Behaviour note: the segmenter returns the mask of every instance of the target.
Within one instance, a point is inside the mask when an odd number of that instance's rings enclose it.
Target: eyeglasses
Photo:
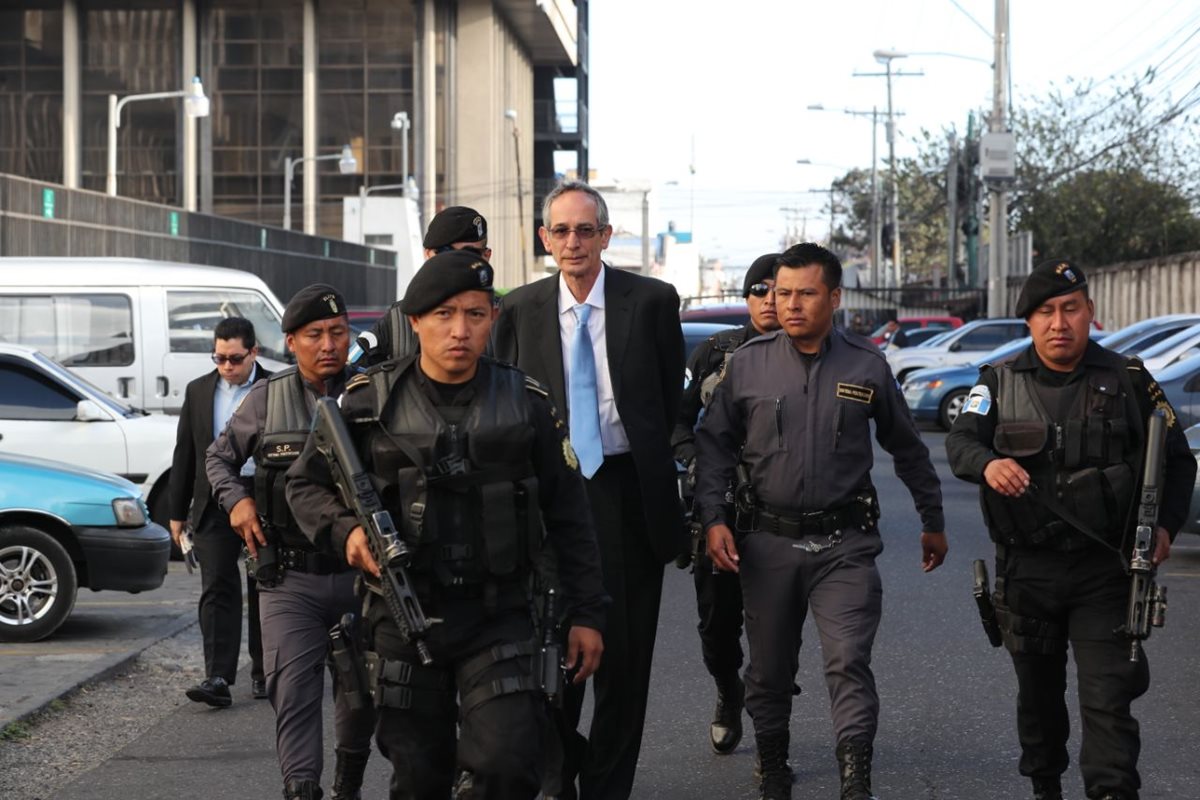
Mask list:
[[[757,283],[750,286],[748,290],[749,294],[759,298],[765,297],[772,292],[772,287],[766,283]]]
[[[549,229],[549,233],[552,238],[557,241],[566,241],[572,232],[581,240],[589,240],[595,237],[599,231],[599,228],[589,225],[584,225],[573,228],[565,226],[559,226]]]
[[[246,353],[238,354],[226,356],[226,355],[214,353],[210,356],[214,364],[223,365],[228,362],[235,366],[240,366],[250,355],[249,351]]]

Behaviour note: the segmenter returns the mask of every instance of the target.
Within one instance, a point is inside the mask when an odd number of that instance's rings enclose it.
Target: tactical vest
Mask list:
[[[733,354],[745,341],[747,337],[747,331],[745,327],[735,331],[726,339],[722,339],[719,334],[713,336],[713,350],[724,354],[721,363],[702,380],[700,388],[700,396],[702,408],[707,408],[717,386],[723,378],[729,362]]]
[[[306,390],[295,366],[273,374],[268,380],[266,421],[253,457],[256,465],[254,480],[255,500],[259,515],[269,524],[268,537],[289,547],[312,550],[313,546],[296,525],[285,497],[285,472],[303,451],[311,426],[312,414],[307,401]]]
[[[1119,546],[1134,503],[1141,436],[1136,403],[1124,359],[1113,355],[1103,366],[1088,366],[1064,422],[1057,423],[1038,395],[1034,370],[1013,370],[1008,363],[997,367],[997,420],[992,449],[1001,456],[1014,458],[1030,475],[1032,489],[1018,498],[1005,497],[983,484],[981,490],[984,517],[994,541],[1011,546],[1032,546],[1071,550],[1090,545],[1095,537]],[[1062,508],[1073,518],[1065,521]]]
[[[364,359],[358,363],[365,366],[373,366],[390,359],[402,359],[417,352],[419,348],[419,342],[406,315],[401,312],[397,304],[393,304],[385,313],[386,324],[382,326],[383,340],[374,341],[374,337],[360,336],[358,341],[364,352]]]
[[[543,530],[532,460],[535,433],[525,377],[516,370],[491,361],[471,404],[460,407],[436,407],[415,379],[415,358],[409,358],[393,368],[371,371],[382,426],[368,427],[367,438],[370,467],[385,507],[392,511],[399,531],[415,552],[414,569],[436,577],[442,587],[487,586],[494,590],[498,582],[524,581],[542,546]]]

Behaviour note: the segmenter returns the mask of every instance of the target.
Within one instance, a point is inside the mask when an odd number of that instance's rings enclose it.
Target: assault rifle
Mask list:
[[[1126,623],[1117,631],[1131,640],[1130,662],[1139,661],[1140,642],[1148,638],[1153,627],[1164,627],[1167,604],[1167,589],[1154,581],[1156,568],[1152,561],[1156,540],[1156,533],[1162,487],[1161,482],[1165,455],[1166,417],[1157,409],[1149,418],[1139,507],[1129,568],[1131,581]]]
[[[405,640],[414,644],[423,665],[430,665],[433,660],[425,640],[431,624],[422,609],[407,572],[411,554],[406,544],[400,538],[389,513],[383,506],[359,458],[339,409],[335,401],[326,397],[318,400],[313,432],[317,448],[328,461],[334,481],[346,506],[353,511],[365,532],[371,554],[380,568],[379,589],[391,617]]]

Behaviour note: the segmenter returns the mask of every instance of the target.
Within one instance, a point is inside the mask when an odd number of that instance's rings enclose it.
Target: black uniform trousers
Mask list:
[[[228,524],[228,518],[215,503],[209,503],[194,534],[194,551],[200,566],[202,591],[199,602],[199,621],[202,634],[206,676],[224,678],[231,685],[235,683],[242,636],[242,584],[244,572],[240,567],[244,541]],[[248,625],[248,649],[251,660],[251,677],[255,680],[264,680],[263,654],[257,585],[253,579],[245,576]]]
[[[446,800],[460,772],[470,773],[459,780],[455,800],[531,800],[540,794],[548,720],[544,697],[537,691],[515,691],[477,702],[471,698],[473,690],[511,677],[532,680],[532,657],[525,656],[497,661],[475,670],[469,667],[473,658],[497,645],[533,642],[533,629],[528,608],[486,616],[481,601],[444,607],[426,607],[425,612],[443,618],[431,628],[427,642],[435,663],[428,667],[422,666],[415,647],[403,641],[395,624],[383,615],[371,613],[374,627],[371,646],[383,659],[411,664],[411,708],[379,707],[375,741],[393,766],[390,800]]]
[[[1080,765],[1088,798],[1098,798],[1106,792],[1118,792],[1122,798],[1137,798],[1140,781],[1136,767],[1140,748],[1139,727],[1130,710],[1132,701],[1148,691],[1149,670],[1144,651],[1136,664],[1130,661],[1130,641],[1113,632],[1125,623],[1130,582],[1117,555],[1096,545],[1072,553],[1041,549],[999,548],[995,574],[1005,582],[997,598],[1012,614],[1023,619],[1021,629],[1034,630],[1038,621],[1052,626],[1041,630],[1052,634],[1023,649],[1043,652],[1012,652],[1018,682],[1017,723],[1021,746],[1020,773],[1032,777],[1058,777],[1070,763],[1066,747],[1069,734],[1069,721],[1065,698],[1067,649],[1068,640],[1076,662],[1082,731]]]
[[[588,497],[596,527],[605,588],[612,601],[608,609],[602,663],[593,677],[594,711],[589,735],[586,740],[577,733],[585,693],[584,684],[569,686],[564,693],[564,707],[558,723],[563,740],[562,758],[549,759],[546,794],[566,798],[576,798],[574,782],[578,774],[580,800],[624,800],[631,795],[642,738],[662,588],[664,567],[650,548],[639,481],[632,455],[607,456],[599,470],[587,483]]]
[[[709,673],[718,680],[728,679],[739,671],[744,661],[741,639],[743,626],[743,600],[739,576],[735,573],[714,570],[712,560],[702,552],[695,561],[693,573],[699,618],[698,627],[704,664]]]

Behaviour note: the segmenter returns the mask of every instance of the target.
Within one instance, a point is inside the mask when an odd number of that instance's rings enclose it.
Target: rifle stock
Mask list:
[[[425,615],[406,571],[411,555],[407,546],[399,536],[389,513],[383,506],[359,458],[337,404],[328,397],[318,399],[314,433],[317,448],[328,461],[334,481],[346,506],[354,513],[365,532],[371,554],[380,568],[379,589],[390,615],[405,640],[414,644],[423,665],[430,665],[433,660],[426,641],[431,622]]]

